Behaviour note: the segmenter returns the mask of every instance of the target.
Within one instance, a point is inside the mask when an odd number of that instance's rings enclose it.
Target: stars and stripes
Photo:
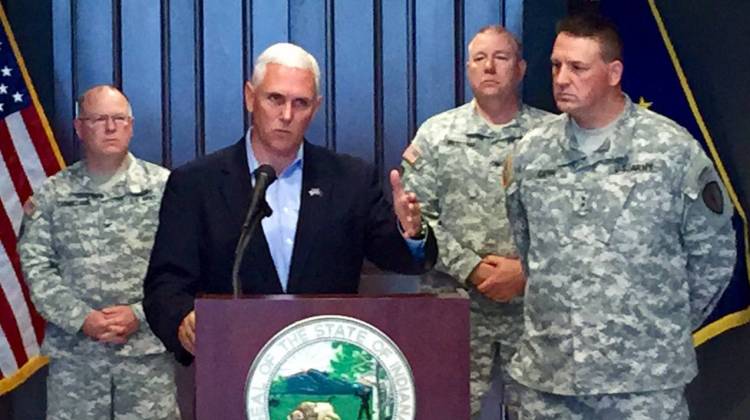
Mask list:
[[[2,26],[0,33],[0,394],[10,391],[46,363],[46,358],[39,353],[44,331],[44,321],[34,309],[22,277],[16,244],[23,214],[23,205],[46,178],[61,169],[64,164],[32,85],[3,9],[0,4],[0,19]]]

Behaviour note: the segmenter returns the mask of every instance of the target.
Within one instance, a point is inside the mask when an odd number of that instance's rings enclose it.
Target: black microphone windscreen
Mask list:
[[[265,182],[268,186],[276,180],[276,174],[274,168],[270,165],[266,164],[262,164],[254,171],[254,175],[256,180],[262,179],[259,177],[265,177]]]

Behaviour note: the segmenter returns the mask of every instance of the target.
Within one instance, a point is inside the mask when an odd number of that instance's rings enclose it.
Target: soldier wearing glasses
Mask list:
[[[128,148],[133,132],[132,110],[126,97],[113,86],[94,86],[80,97],[78,113],[74,126],[83,147],[84,159],[50,178],[24,207],[26,211],[19,246],[23,272],[30,287],[33,303],[47,321],[43,351],[51,357],[48,381],[48,419],[108,419],[112,418],[165,419],[177,418],[171,358],[146,324],[142,306],[143,282],[158,221],[158,211],[168,170],[133,157]]]

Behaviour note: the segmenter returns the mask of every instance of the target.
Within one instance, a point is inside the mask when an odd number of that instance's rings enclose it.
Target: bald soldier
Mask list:
[[[502,164],[514,143],[551,114],[522,104],[519,98],[519,89],[526,67],[519,42],[501,26],[488,26],[478,32],[468,46],[467,76],[475,98],[471,102],[428,119],[420,128],[403,157],[404,181],[406,188],[416,193],[422,207],[423,215],[435,233],[440,251],[435,269],[423,277],[422,290],[436,292],[466,289],[471,297],[471,410],[474,416],[479,416],[481,406],[482,418],[498,419],[500,407],[482,399],[494,379],[495,394],[503,394],[503,389],[512,387],[512,380],[508,374],[507,367],[522,329],[522,295],[525,284],[520,262],[513,244],[504,205],[504,191],[501,181]],[[510,389],[505,402],[512,404]]]
[[[48,406],[47,419],[177,419],[173,379],[173,364],[165,349],[149,328],[142,308],[143,282],[158,221],[158,210],[168,173],[166,169],[135,158],[128,150],[133,132],[132,110],[126,97],[113,86],[94,86],[80,97],[74,126],[83,148],[84,159],[49,178],[27,204],[19,245],[22,268],[30,289],[32,301],[47,322],[42,351],[51,357],[47,382]]]

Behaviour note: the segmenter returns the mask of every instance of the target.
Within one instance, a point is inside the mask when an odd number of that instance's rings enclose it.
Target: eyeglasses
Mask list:
[[[118,127],[122,127],[126,126],[131,123],[133,118],[130,116],[123,114],[108,115],[104,114],[93,114],[83,117],[79,117],[78,119],[86,122],[92,126],[105,126],[109,120]]]

